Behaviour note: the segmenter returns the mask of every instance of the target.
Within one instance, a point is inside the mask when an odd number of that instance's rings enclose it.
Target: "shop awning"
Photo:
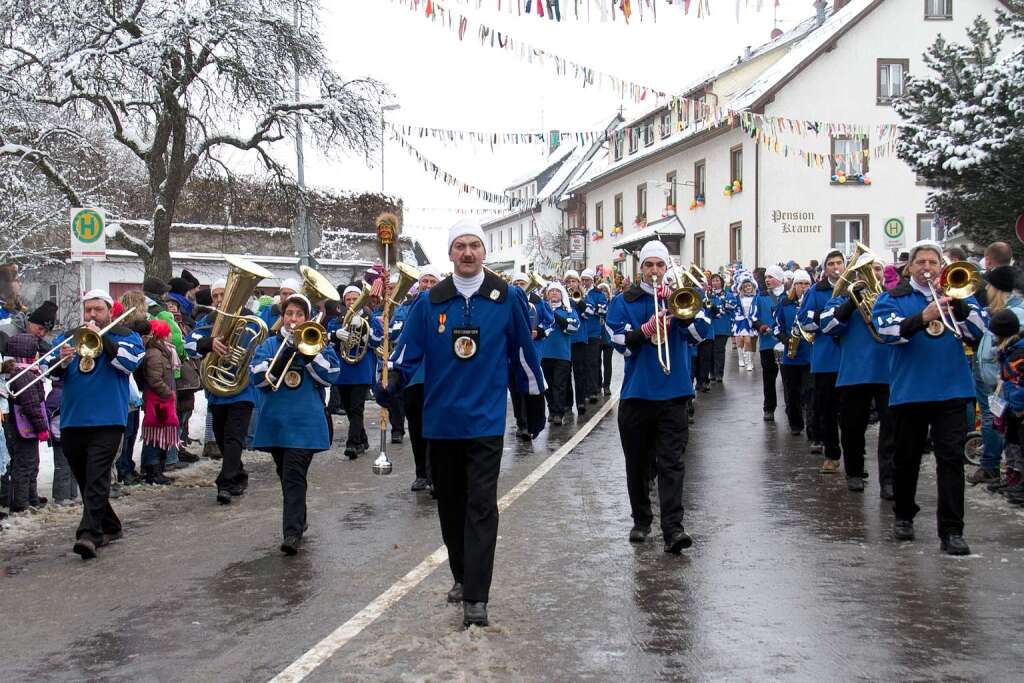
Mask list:
[[[644,228],[613,243],[613,248],[633,252],[639,251],[645,243],[655,239],[660,239],[664,237],[675,237],[680,238],[685,237],[686,233],[685,227],[677,215],[673,215],[662,217],[655,221],[650,223]]]

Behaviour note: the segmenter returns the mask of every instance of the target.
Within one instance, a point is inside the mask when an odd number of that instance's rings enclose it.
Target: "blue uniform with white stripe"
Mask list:
[[[103,351],[96,359],[92,372],[84,373],[79,370],[81,358],[78,354],[72,355],[69,367],[52,371],[52,376],[63,378],[64,386],[61,396],[61,428],[92,427],[125,427],[127,422],[129,397],[129,377],[142,361],[145,352],[141,337],[129,328],[119,324],[102,336]],[[53,341],[56,347],[75,333],[64,332]],[[55,351],[42,365],[60,361],[59,354]]]
[[[820,316],[827,307],[828,302],[832,299],[833,285],[826,279],[809,288],[805,294],[799,313],[800,326],[807,332],[816,334],[821,329]],[[811,347],[811,367],[810,372],[814,374],[825,373],[838,373],[840,364],[840,354],[839,345],[835,337],[822,334],[816,336],[815,340]]]
[[[504,435],[510,367],[515,378],[517,393],[541,396],[545,387],[540,361],[532,339],[526,295],[519,289],[508,285],[499,277],[486,272],[479,290],[467,299],[458,292],[450,276],[421,296],[411,310],[391,359],[405,386],[422,364],[424,371],[423,437],[430,439],[469,439]],[[455,356],[453,331],[458,328],[477,328],[478,334],[476,355],[465,359]]]
[[[736,297],[730,292],[719,290],[713,291],[707,299],[708,311],[712,322],[713,336],[732,336],[733,319],[737,305]]]
[[[781,300],[774,313],[774,333],[777,339],[782,342],[785,347],[799,310],[799,302],[786,296]],[[801,337],[795,357],[790,359],[787,352],[782,352],[781,365],[810,365],[811,346]]]
[[[211,313],[198,320],[192,333],[185,342],[185,349],[190,358],[200,359],[212,349],[212,343],[210,339],[216,314]],[[206,389],[205,394],[210,405],[218,405],[247,402],[257,405],[259,400],[258,392],[250,379],[243,390],[234,396],[224,397],[213,394]],[[247,342],[253,339],[253,335],[247,333],[242,342]]]
[[[315,357],[308,359],[296,354],[289,369],[300,373],[301,381],[297,387],[289,388],[283,381],[277,391],[270,390],[269,381],[279,379],[272,375],[271,362],[283,342],[283,336],[279,334],[267,340],[257,349],[251,365],[251,381],[261,392],[263,397],[253,444],[255,449],[286,448],[322,451],[331,447],[325,412],[325,388],[337,382],[340,362],[334,348],[329,344]],[[281,357],[286,359],[290,352],[286,350]]]
[[[844,295],[832,298],[827,304],[820,318],[821,332],[832,337],[839,339],[840,353],[840,364],[836,387],[868,384],[888,384],[892,352],[891,346],[877,342],[872,336],[865,321],[848,297]]]
[[[776,295],[770,292],[758,294],[755,300],[753,322],[753,329],[758,333],[758,350],[772,350],[778,342],[774,332],[775,318],[775,310],[781,300],[786,297],[785,292],[780,295]],[[762,325],[767,326],[766,330],[762,333],[760,329]]]
[[[571,361],[571,343],[572,335],[579,330],[580,324],[579,318],[574,310],[567,310],[560,305],[557,309],[553,309],[551,321],[543,327],[543,341],[539,348],[541,359],[549,358],[567,361]]]
[[[668,327],[668,343],[672,364],[671,373],[666,375],[659,364],[656,346],[641,332],[641,326],[649,320],[654,312],[654,297],[639,286],[634,286],[614,298],[609,307],[607,321],[613,346],[625,356],[624,378],[620,394],[621,399],[666,400],[694,395],[691,372],[691,348],[710,336],[711,324],[703,309],[689,325],[673,317]]]
[[[584,300],[584,309],[581,321],[587,335],[588,340],[600,339],[601,335],[602,324],[601,319],[607,315],[608,300],[604,293],[596,288],[592,288],[587,294]]]
[[[383,329],[381,320],[378,316],[374,315],[368,318],[370,326],[369,347],[366,353],[358,363],[352,364],[345,362],[341,362],[341,369],[337,379],[334,383],[338,385],[370,385],[374,383],[377,366],[377,356],[374,350],[381,345],[383,338]],[[330,338],[335,339],[334,334],[341,326],[341,317],[333,317],[328,323],[326,328]],[[367,320],[365,312],[362,319]]]
[[[890,291],[879,296],[873,310],[873,325],[885,343],[893,345],[890,378],[890,405],[920,402],[936,402],[959,398],[974,398],[976,393],[973,378],[961,341],[948,331],[937,337],[927,334],[921,313],[932,302],[929,290],[911,280],[902,282]],[[968,297],[956,306],[966,315],[956,323],[966,340],[980,339],[988,325],[988,315],[978,304],[974,297]]]

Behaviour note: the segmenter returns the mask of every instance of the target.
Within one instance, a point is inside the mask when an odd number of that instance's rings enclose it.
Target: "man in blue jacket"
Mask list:
[[[821,316],[821,333],[840,339],[840,365],[836,385],[840,393],[840,416],[843,454],[848,490],[862,493],[866,476],[864,469],[865,439],[872,403],[876,406],[879,422],[879,434],[877,450],[880,496],[887,500],[893,500],[892,466],[895,448],[893,419],[889,407],[889,371],[893,348],[877,340],[873,328],[863,317],[848,293],[830,300]],[[878,284],[883,282],[883,264],[877,260],[872,264]]]
[[[781,344],[774,334],[775,318],[775,311],[781,300],[785,296],[784,271],[777,264],[765,269],[765,289],[758,294],[755,306],[754,322],[759,336],[758,345],[762,371],[763,393],[763,418],[765,422],[775,422],[774,414],[777,407],[776,381],[779,373],[776,352],[781,352]]]
[[[144,357],[142,341],[138,334],[125,326],[117,325],[102,336],[103,352],[95,359],[93,367],[84,366],[72,343],[59,348],[59,362],[52,353],[48,358],[61,364],[51,375],[64,381],[61,403],[61,436],[62,448],[83,498],[83,510],[73,550],[84,559],[94,559],[98,548],[122,536],[121,523],[109,502],[111,464],[119,452],[128,414],[129,378]],[[83,296],[83,325],[95,332],[110,324],[113,301],[106,291],[94,289]],[[61,334],[54,342],[55,348],[75,333],[71,331]]]
[[[488,624],[487,611],[498,527],[497,488],[506,419],[509,366],[514,369],[517,390],[524,395],[531,438],[544,429],[544,380],[531,332],[526,295],[518,288],[507,285],[499,276],[484,272],[484,234],[477,220],[464,219],[450,229],[448,244],[454,272],[416,301],[390,360],[397,372],[389,375],[388,389],[377,386],[377,401],[383,403],[406,384],[422,365],[424,374],[423,433],[429,444],[430,462],[442,533],[455,583],[448,595],[449,602],[464,602],[464,626]]]
[[[838,421],[839,407],[839,393],[836,388],[840,359],[839,345],[835,337],[824,335],[817,335],[812,345],[811,362],[811,372],[814,388],[814,407],[815,433],[821,438],[823,443],[812,443],[811,453],[824,451],[825,459],[820,471],[829,474],[837,473],[840,468],[841,450]],[[845,266],[844,256],[838,249],[832,249],[825,255],[822,279],[806,293],[798,315],[801,327],[809,333],[817,333],[821,328],[820,317],[832,297],[832,291]]]
[[[626,463],[627,486],[634,526],[629,535],[630,542],[643,544],[650,533],[653,519],[650,500],[650,468],[653,464],[657,471],[661,528],[666,552],[677,554],[692,545],[692,538],[684,531],[682,493],[685,468],[683,458],[688,440],[687,404],[694,394],[691,378],[691,349],[710,335],[710,322],[702,309],[693,320],[679,320],[664,312],[656,317],[654,297],[668,294],[663,284],[670,257],[666,246],[656,239],[644,244],[640,254],[641,281],[614,299],[609,307],[607,321],[614,347],[625,356],[625,368],[618,414],[620,437]],[[666,373],[659,362],[656,341],[660,336],[667,345],[671,363],[670,373]]]
[[[965,484],[963,454],[967,430],[965,402],[975,396],[975,386],[962,341],[940,322],[940,305],[965,340],[979,340],[987,326],[987,315],[973,297],[958,300],[943,296],[938,286],[943,263],[941,247],[933,241],[921,240],[911,248],[907,269],[909,277],[887,293],[880,295],[873,309],[873,325],[883,341],[893,346],[890,380],[890,403],[895,417],[894,502],[894,537],[898,540],[914,540],[913,519],[920,510],[915,501],[920,464],[930,427],[935,458],[938,493],[937,520],[942,551],[952,555],[968,555],[970,550],[963,537]],[[935,286],[939,299],[934,301],[928,282]]]
[[[366,346],[366,354],[357,362],[353,363],[342,354],[340,370],[334,383],[339,387],[341,400],[348,422],[348,429],[344,453],[352,461],[369,448],[369,440],[364,424],[364,408],[368,393],[374,382],[376,363],[376,348],[383,340],[384,331],[379,316],[369,314],[365,309],[355,313],[348,328],[342,327],[340,316],[329,320],[326,327],[327,333],[345,347],[354,333],[362,336],[359,343]],[[346,312],[358,301],[362,290],[351,284],[344,290],[343,301]],[[360,328],[363,320],[368,321],[368,328]]]

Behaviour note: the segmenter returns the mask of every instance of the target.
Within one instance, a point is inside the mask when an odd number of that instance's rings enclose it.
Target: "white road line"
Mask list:
[[[448,560],[447,549],[442,545],[418,565],[381,594],[359,612],[332,632],[271,680],[271,683],[290,683],[302,680],[396,604],[424,580],[439,566]],[[499,511],[504,511],[574,449],[597,425],[601,418],[617,404],[618,398],[609,400],[566,442],[498,501]]]

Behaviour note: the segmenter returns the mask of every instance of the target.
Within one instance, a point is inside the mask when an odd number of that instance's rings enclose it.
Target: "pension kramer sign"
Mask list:
[[[823,230],[822,225],[816,221],[816,216],[814,211],[784,211],[776,209],[770,213],[772,222],[778,226],[782,234],[794,234],[805,233],[820,234]]]

